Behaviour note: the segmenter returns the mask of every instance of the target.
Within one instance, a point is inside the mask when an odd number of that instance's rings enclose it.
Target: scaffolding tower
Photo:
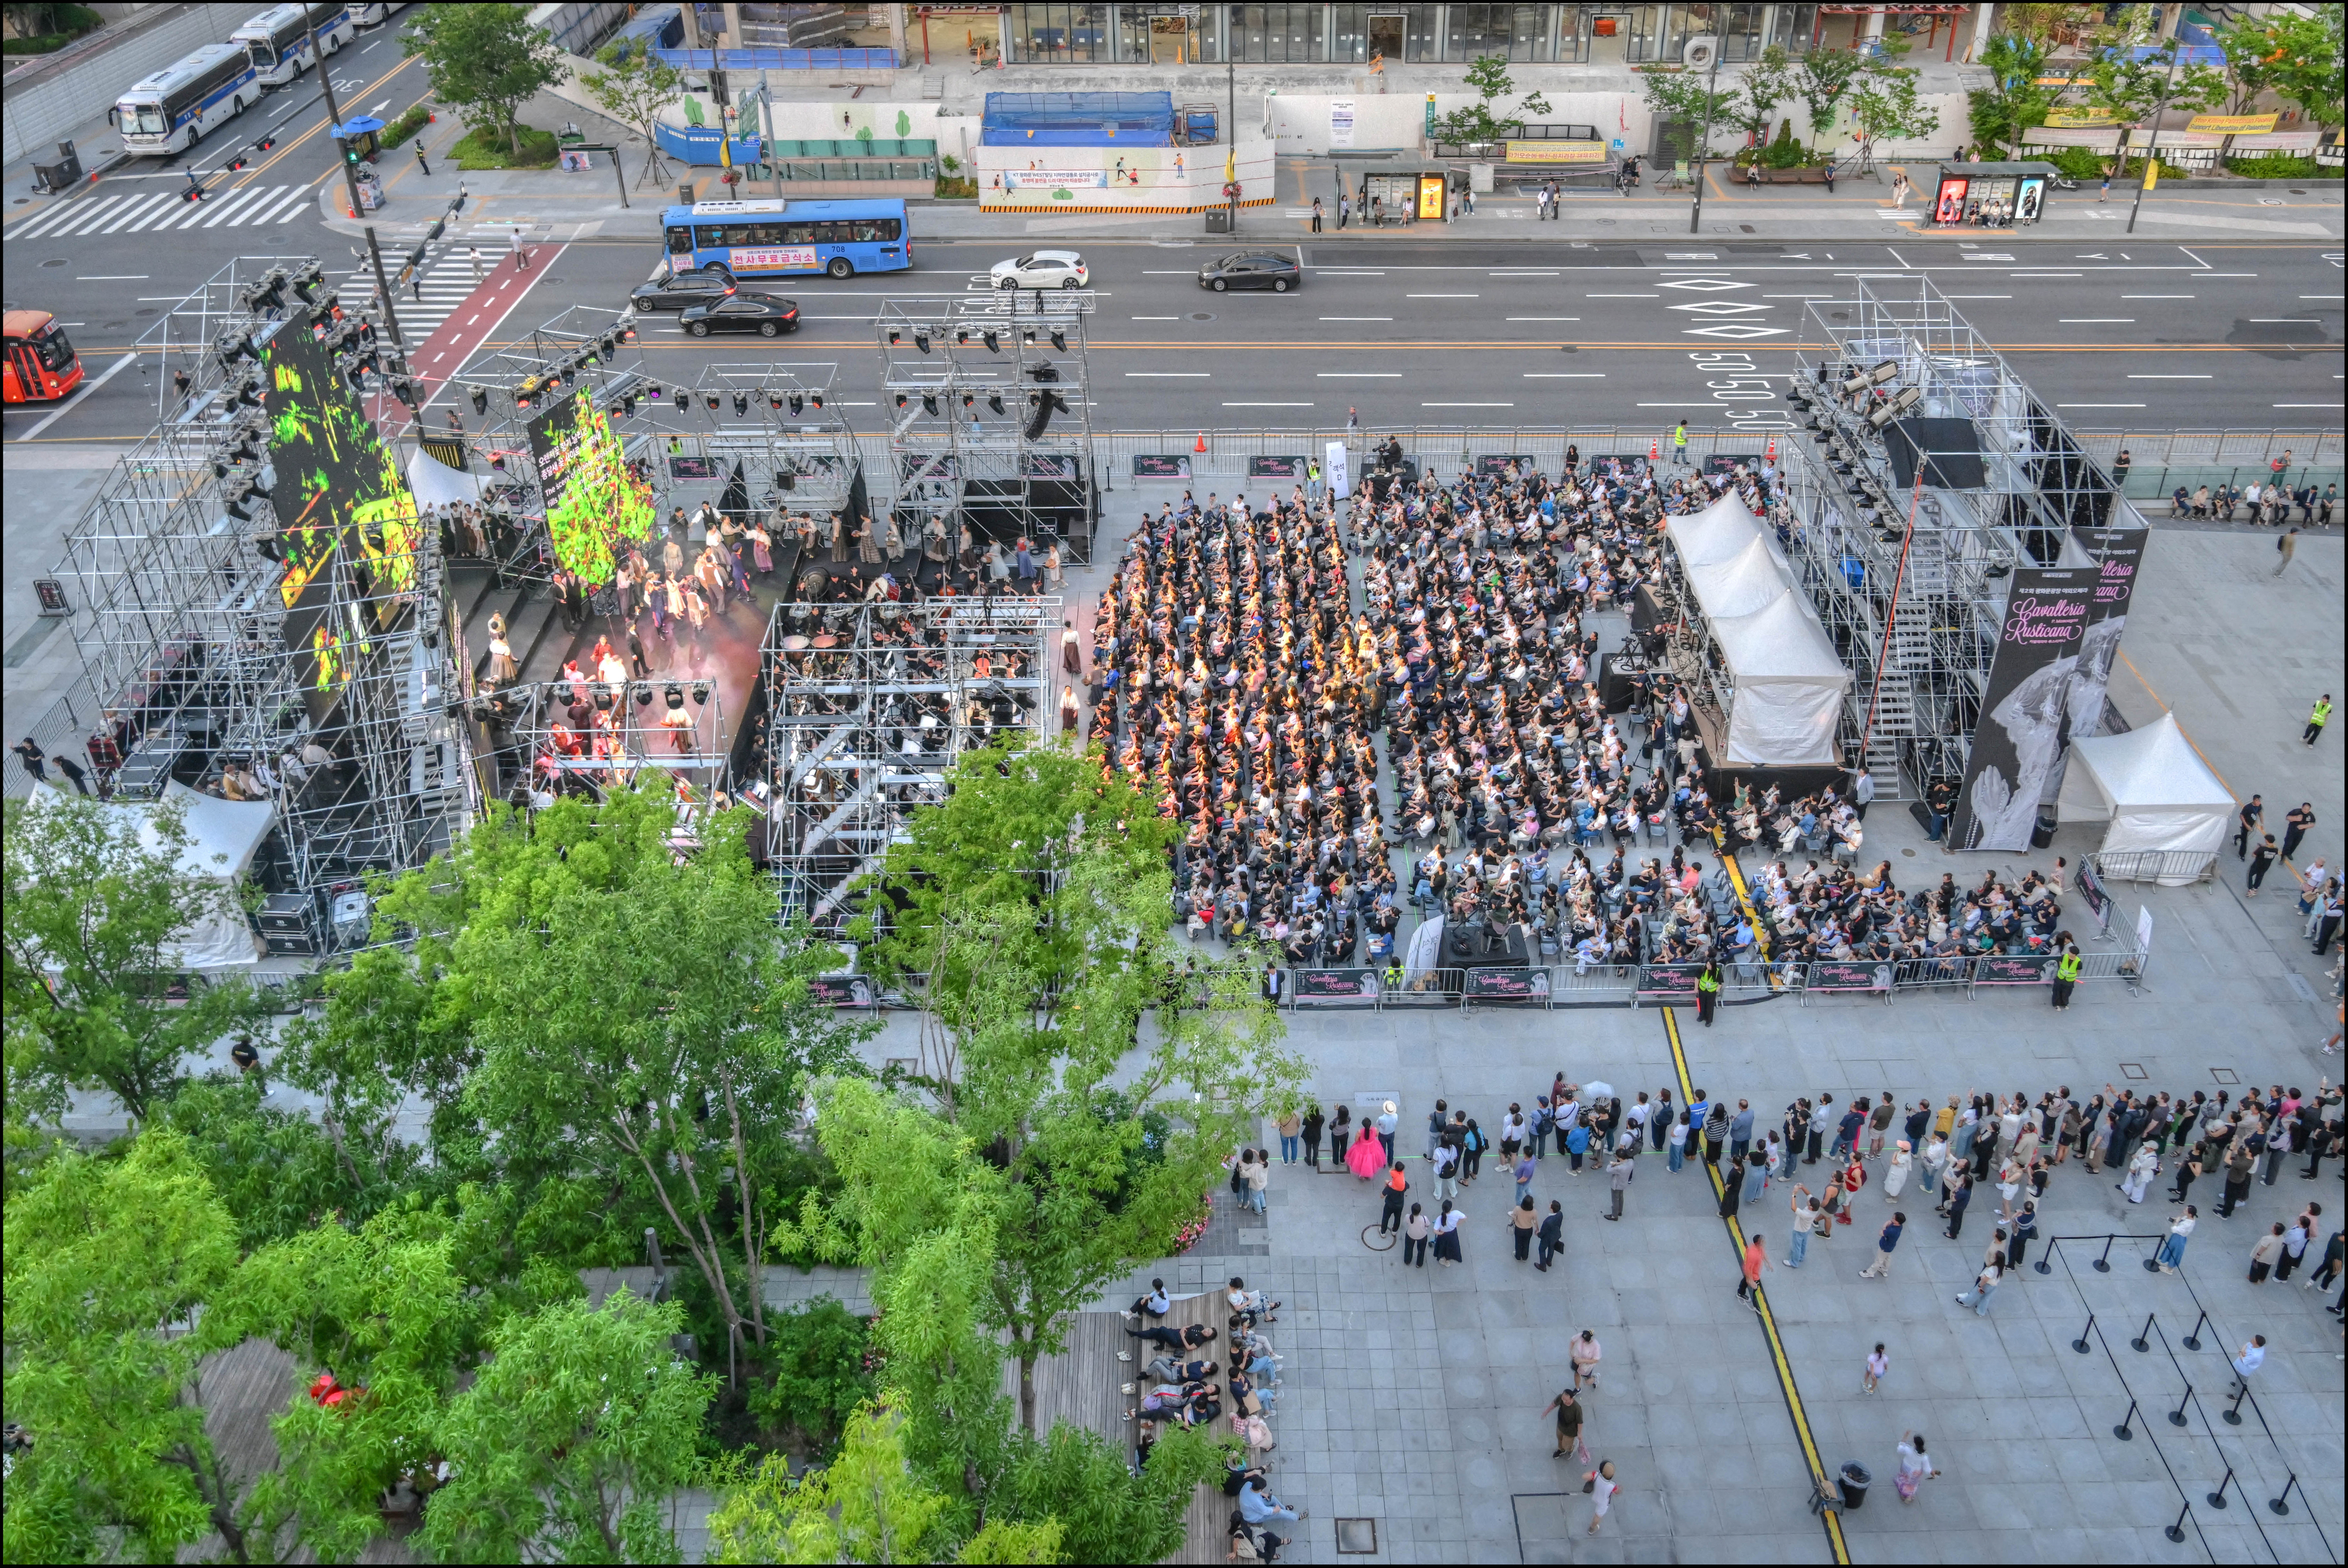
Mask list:
[[[1806,369],[1792,396],[1806,426],[1782,463],[1789,512],[1779,529],[1798,575],[1854,676],[1843,738],[1884,799],[1902,798],[1934,779],[1963,777],[2014,568],[2054,563],[2072,527],[2141,526],[2141,520],[2061,421],[1926,278],[1859,278],[1855,296],[1807,304],[1800,346]]]
[[[1070,562],[1086,562],[1098,507],[1091,424],[1086,321],[1095,307],[1090,290],[1006,290],[989,295],[885,301],[875,322],[897,511],[909,543],[941,527],[951,551],[966,527],[974,542],[1012,544],[1023,535],[1042,550],[1056,541]]]
[[[464,735],[444,701],[450,679],[438,542],[418,529],[389,453],[371,445],[353,457],[377,480],[382,500],[366,521],[303,562],[300,591],[286,593],[298,530],[285,521],[286,497],[306,494],[304,474],[280,471],[273,459],[286,419],[322,398],[362,396],[405,374],[363,316],[343,310],[312,258],[257,257],[234,260],[168,313],[141,342],[162,360],[160,422],[122,458],[66,537],[58,574],[77,582],[82,611],[73,624],[87,682],[106,709],[102,728],[123,755],[110,779],[116,799],[159,799],[172,787],[218,788],[230,768],[274,775],[278,825],[254,872],[267,891],[291,898],[304,931],[364,935],[364,900],[355,919],[347,897],[368,873],[407,870],[449,844],[471,813]],[[320,385],[295,387],[265,373],[296,350]],[[300,754],[314,740],[331,755],[330,766],[304,767]],[[338,922],[324,921],[328,894],[346,895]]]
[[[747,748],[744,795],[767,815],[767,848],[780,881],[783,910],[822,925],[846,918],[843,901],[860,881],[879,869],[889,844],[904,840],[912,812],[944,800],[946,771],[966,749],[1043,739],[1049,732],[1055,706],[1048,649],[1062,611],[1057,597],[999,596],[904,603],[778,603],[762,650],[763,727]]]

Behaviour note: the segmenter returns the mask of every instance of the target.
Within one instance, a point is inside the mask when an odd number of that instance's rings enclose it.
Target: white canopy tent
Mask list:
[[[1788,583],[1766,605],[1748,614],[1714,619],[1711,630],[1735,682],[1723,761],[1731,766],[1837,766],[1836,738],[1843,699],[1851,679],[1808,603]]]
[[[410,489],[419,511],[457,501],[479,501],[480,482],[474,475],[448,467],[423,450],[420,445],[408,460],[407,474]]]
[[[1701,512],[1668,520],[1665,528],[1734,683],[1722,762],[1731,766],[1799,767],[1838,765],[1837,737],[1843,698],[1851,679],[1769,530],[1732,490]]]
[[[268,802],[235,802],[198,792],[175,782],[166,787],[165,802],[184,804],[188,841],[180,854],[180,869],[189,878],[216,881],[232,887],[245,874],[275,820],[275,808]],[[164,953],[165,961],[180,971],[214,973],[250,966],[266,956],[266,949],[232,898],[201,919]],[[160,841],[153,825],[154,803],[116,801],[100,808],[118,819],[137,821],[144,843],[152,850]],[[34,819],[64,796],[54,785],[36,786],[26,808]]]
[[[2222,845],[2238,804],[2228,789],[2187,739],[2169,713],[2154,723],[2125,734],[2074,739],[2058,798],[2058,820],[2065,821],[2106,820],[2109,823],[2099,854],[2162,854],[2159,881],[2169,886],[2196,881],[2203,869],[2190,858],[2216,852]]]

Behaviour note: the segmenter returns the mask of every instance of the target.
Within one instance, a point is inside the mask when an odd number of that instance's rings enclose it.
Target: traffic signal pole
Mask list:
[[[396,316],[374,224],[365,223],[366,241],[386,325],[394,346],[404,358],[404,340]],[[334,90],[331,71],[318,42],[314,21],[305,26],[315,67],[330,114],[330,127],[338,129],[344,123]],[[334,136],[354,219],[361,221],[364,211],[355,177],[356,156],[343,137]]]

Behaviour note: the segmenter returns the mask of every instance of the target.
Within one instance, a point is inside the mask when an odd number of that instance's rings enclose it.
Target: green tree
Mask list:
[[[431,997],[419,1010],[440,1036],[463,1036],[472,1060],[462,1103],[505,1173],[527,1159],[582,1227],[623,1195],[649,1203],[692,1259],[731,1343],[754,1357],[766,1332],[758,1283],[767,1252],[770,1172],[803,1168],[795,1130],[805,1085],[813,1075],[855,1070],[858,1026],[841,1024],[809,998],[805,979],[837,963],[832,950],[777,930],[773,884],[751,865],[744,846],[747,812],[712,822],[695,853],[680,859],[669,844],[675,819],[666,789],[651,783],[593,806],[565,799],[528,823],[500,812],[474,829],[453,859],[412,875],[385,902],[393,914],[420,923],[419,962],[433,965]]]
[[[2045,71],[2049,52],[2044,43],[2007,33],[1991,37],[1979,63],[1990,77],[1990,86],[1968,93],[1970,127],[1975,141],[2013,150],[2024,133],[2044,123],[2048,110],[2056,99],[2055,90],[2038,84]]]
[[[2343,10],[2338,6],[2319,6],[2312,16],[2278,9],[2263,17],[2239,19],[2218,33],[2217,40],[2225,54],[2230,96],[2228,108],[2234,114],[2250,113],[2260,98],[2269,92],[2298,108],[2309,119],[2330,129],[2342,121]]]
[[[2223,76],[2212,67],[2196,64],[2176,65],[2180,45],[2173,37],[2138,58],[2136,51],[2117,46],[2099,48],[2088,65],[2085,99],[2090,106],[2109,110],[2114,120],[2124,127],[2151,121],[2166,108],[2201,110],[2221,100],[2226,87]]]
[[[1735,122],[1739,90],[1735,85],[1715,90],[1709,84],[1714,79],[1709,72],[1643,72],[1640,79],[1650,109],[1663,119],[1686,123],[1695,136],[1702,137],[1706,128]],[[1697,157],[1708,156],[1708,146],[1696,148]]]
[[[239,1270],[219,1307],[238,1331],[268,1337],[291,1355],[302,1382],[328,1373],[348,1395],[332,1403],[298,1396],[273,1421],[280,1465],[258,1477],[243,1506],[249,1536],[268,1542],[290,1537],[324,1562],[354,1562],[366,1543],[384,1532],[378,1495],[403,1477],[426,1486],[447,1401],[477,1353],[482,1305],[454,1263],[454,1227],[445,1215],[411,1204],[379,1214],[357,1231],[333,1221],[255,1253]]]
[[[656,166],[661,159],[654,133],[662,112],[681,98],[683,76],[645,48],[630,49],[617,43],[606,46],[596,57],[605,70],[582,72],[579,83],[613,119],[635,129],[647,143],[648,156]]]
[[[423,57],[436,98],[456,109],[474,132],[503,134],[516,158],[521,155],[518,113],[533,96],[562,80],[566,70],[548,29],[529,26],[527,5],[479,3],[427,5],[400,33],[404,55]]]
[[[766,1361],[771,1379],[750,1390],[748,1407],[767,1430],[786,1433],[817,1456],[828,1451],[839,1436],[850,1413],[873,1394],[873,1378],[865,1365],[870,1341],[866,1324],[833,1298],[824,1295],[770,1319]]]
[[[2019,3],[2000,5],[1995,19],[2006,35],[2050,48],[2055,44],[2075,42],[2101,23],[2106,7],[2101,5],[2079,3],[2075,0],[2023,0]]]
[[[1738,71],[1736,89],[1726,109],[1729,122],[1746,133],[1749,141],[1766,141],[1776,108],[1796,91],[1789,56],[1783,48],[1774,45],[1765,49],[1761,57]]]
[[[205,1433],[199,1370],[206,1354],[228,1342],[227,1324],[198,1310],[218,1295],[236,1266],[235,1228],[182,1138],[160,1129],[138,1137],[118,1160],[58,1152],[5,1206],[5,1400],[9,1419],[33,1434],[32,1449],[14,1460],[0,1522],[7,1562],[165,1561],[215,1529],[238,1561],[249,1555],[232,1489]]]
[[[1219,1176],[1219,1161],[1252,1134],[1258,1112],[1295,1095],[1303,1067],[1282,1047],[1279,1016],[1260,1000],[1249,958],[1200,976],[1188,973],[1192,950],[1174,941],[1166,848],[1173,826],[1122,779],[1103,779],[1097,759],[1041,747],[966,754],[952,773],[946,804],[918,814],[882,872],[887,901],[901,909],[898,925],[871,943],[882,974],[924,971],[925,1079],[945,1115],[1002,1175],[991,1316],[1018,1363],[1021,1427],[1035,1431],[1033,1367],[1060,1347],[1069,1315],[1139,1260],[1159,1256]]]
[[[1848,101],[1853,124],[1860,135],[1863,167],[1872,169],[1879,144],[1923,139],[1938,132],[1940,113],[1923,101],[1918,88],[1918,72],[1910,68],[1871,69],[1856,80]]]
[[[111,1092],[134,1119],[144,1121],[177,1088],[188,1056],[265,1015],[267,1004],[242,982],[191,985],[183,999],[168,995],[177,943],[200,923],[233,906],[225,889],[191,865],[196,852],[181,807],[168,804],[148,811],[45,790],[34,799],[9,799],[0,830],[6,919],[0,925],[0,985],[5,985],[11,1095],[27,1093],[31,1104],[11,1107],[11,1119],[57,1113],[69,1088],[100,1087]]]
[[[427,1501],[420,1541],[427,1551],[445,1561],[662,1563],[679,1560],[669,1512],[675,1495],[697,1476],[696,1441],[716,1384],[678,1359],[669,1341],[683,1329],[683,1314],[674,1303],[650,1304],[623,1290],[598,1307],[565,1302],[505,1322],[492,1336],[496,1352],[471,1386],[449,1402],[437,1427],[438,1449],[448,1464],[448,1479]]]
[[[1198,1484],[1220,1481],[1237,1439],[1215,1438],[1203,1429],[1169,1429],[1151,1450],[1148,1463],[1137,1477],[1119,1450],[1089,1429],[1060,1422],[1044,1439],[1019,1438],[1003,1480],[989,1496],[989,1511],[1028,1521],[1050,1521],[1060,1525],[1066,1562],[1152,1563],[1171,1558],[1184,1545],[1186,1511]]]
[[[421,1174],[416,1150],[399,1143],[356,1146],[335,1138],[310,1116],[264,1106],[264,1085],[250,1077],[212,1076],[189,1082],[162,1108],[157,1124],[181,1133],[237,1223],[241,1245],[247,1250],[291,1238],[335,1215],[351,1222],[362,1222],[412,1187]]]
[[[1833,130],[1839,108],[1855,84],[1871,74],[1871,61],[1855,52],[1844,50],[1816,50],[1803,57],[1793,85],[1806,105],[1812,150],[1818,151],[1819,141]],[[1885,36],[1888,39],[1905,36],[1893,32]]]
[[[1478,102],[1437,118],[1434,139],[1450,144],[1487,144],[1501,139],[1528,118],[1549,114],[1552,106],[1537,92],[1528,93],[1505,118],[1493,112],[1496,102],[1517,92],[1504,56],[1481,56],[1471,63],[1465,73],[1466,85],[1478,93]]]

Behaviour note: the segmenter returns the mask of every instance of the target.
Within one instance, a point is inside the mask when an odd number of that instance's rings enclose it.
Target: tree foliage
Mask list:
[[[2222,74],[2199,64],[2176,65],[2180,46],[2174,38],[2138,57],[2136,50],[2116,45],[2098,48],[2088,64],[2085,102],[2109,111],[2113,121],[2122,125],[2142,124],[2167,108],[2201,110],[2221,100],[2226,87]]]
[[[5,1206],[5,1404],[9,1418],[34,1435],[33,1448],[15,1460],[1,1522],[8,1562],[162,1561],[218,1527],[234,1554],[243,1554],[233,1499],[205,1432],[196,1376],[204,1355],[230,1341],[227,1324],[201,1310],[225,1286],[236,1264],[235,1228],[182,1138],[160,1130],[139,1136],[119,1160],[58,1152]]]
[[[678,1561],[669,1511],[674,1496],[697,1475],[696,1439],[717,1384],[677,1358],[669,1342],[683,1327],[682,1315],[674,1304],[654,1305],[623,1290],[597,1307],[572,1301],[507,1321],[494,1335],[494,1355],[472,1386],[450,1401],[436,1429],[438,1447],[448,1464],[448,1480],[430,1498],[420,1539],[426,1549],[447,1561],[660,1563]]]
[[[770,1378],[751,1390],[747,1404],[766,1429],[782,1432],[819,1456],[828,1452],[845,1429],[849,1416],[872,1395],[875,1381],[866,1366],[870,1342],[867,1325],[831,1296],[821,1296],[770,1319],[765,1363]]]
[[[1988,74],[1991,85],[1969,93],[1970,127],[1975,141],[2012,150],[2018,147],[2022,134],[2043,124],[2056,98],[2055,89],[2040,85],[2051,52],[2044,41],[2009,33],[1993,36],[1983,49],[1980,64]]]
[[[242,982],[192,985],[182,1000],[168,995],[176,943],[200,923],[232,905],[221,884],[184,869],[192,847],[182,808],[169,803],[145,811],[46,789],[34,799],[9,799],[0,830],[6,919],[0,928],[0,981],[5,986],[11,1099],[24,1093],[32,1103],[11,1105],[11,1119],[57,1113],[70,1088],[103,1087],[137,1119],[144,1120],[176,1089],[189,1056],[264,1015],[266,1004]]]
[[[566,70],[548,29],[528,25],[529,5],[479,0],[476,3],[427,5],[400,34],[405,55],[423,57],[435,97],[457,110],[471,130],[505,136],[515,157],[522,156],[518,114],[532,97],[562,80]]]
[[[1852,121],[1863,139],[1863,150],[1870,162],[1879,144],[1918,140],[1932,137],[1940,128],[1940,113],[1922,99],[1918,86],[1918,71],[1907,67],[1866,72],[1852,88],[1848,103]]]
[[[662,112],[681,98],[683,75],[644,47],[630,48],[617,43],[605,46],[596,57],[604,70],[582,72],[579,85],[614,119],[636,129],[657,156],[654,129]]]
[[[1549,114],[1552,107],[1538,91],[1528,93],[1506,117],[1494,113],[1495,103],[1514,94],[1517,89],[1504,56],[1483,56],[1471,62],[1465,73],[1465,84],[1478,93],[1478,102],[1437,117],[1433,139],[1448,144],[1488,144],[1501,139],[1521,127],[1526,119]]]
[[[1850,51],[1820,49],[1805,56],[1792,77],[1792,86],[1806,106],[1811,144],[1815,151],[1820,139],[1832,131],[1847,94],[1867,80],[1897,68],[1884,61]],[[1895,32],[1885,35],[1886,39],[1905,36]]]
[[[2343,9],[2324,5],[2309,15],[2276,8],[2264,16],[2239,16],[2215,35],[2227,61],[2230,113],[2246,113],[2268,92],[2300,108],[2306,118],[2327,129],[2342,123]]]

